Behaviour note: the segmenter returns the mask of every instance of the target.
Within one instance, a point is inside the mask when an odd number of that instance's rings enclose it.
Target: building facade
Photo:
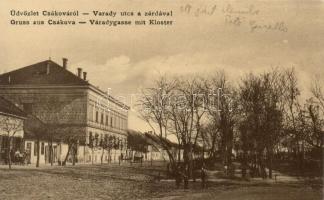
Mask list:
[[[18,152],[22,152],[24,147],[23,145],[24,129],[24,122],[26,118],[26,114],[13,104],[9,101],[1,97],[0,98],[0,163],[8,164],[8,153],[10,150],[12,161],[14,161],[14,153],[18,151]],[[9,145],[12,147],[9,149]]]
[[[100,162],[102,156],[106,162],[111,157],[117,161],[119,156],[126,150],[126,131],[128,124],[128,111],[129,107],[98,88],[90,84],[86,77],[87,75],[80,67],[75,75],[67,69],[67,60],[63,58],[63,65],[61,66],[50,60],[48,60],[0,75],[0,95],[17,105],[25,112],[35,117],[45,124],[45,129],[42,133],[30,134],[35,136],[26,139],[25,146],[31,151],[31,163],[35,163],[35,156],[37,155],[36,140],[39,139],[40,163],[45,163],[49,162],[49,153],[51,146],[54,152],[50,158],[60,162],[64,161],[69,150],[69,141],[73,139],[77,142],[76,152],[77,162],[87,163],[90,162]],[[109,154],[100,146],[100,142],[110,136],[114,138],[114,142],[118,143],[118,147],[111,150]]]

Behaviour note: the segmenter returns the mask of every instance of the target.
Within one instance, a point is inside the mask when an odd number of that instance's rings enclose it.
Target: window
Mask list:
[[[88,143],[91,147],[93,144],[93,139],[92,132],[89,132],[89,141]]]
[[[110,117],[110,126],[113,127],[113,117]]]
[[[6,136],[1,136],[0,134],[0,142],[1,140],[0,147],[3,148],[7,148],[7,146],[8,140],[4,137]]]
[[[98,122],[99,120],[98,119],[98,111],[96,111],[96,117],[95,122],[99,123]]]
[[[99,134],[96,133],[95,136],[95,146],[98,146],[99,142]]]
[[[102,112],[101,117],[101,124],[104,124],[104,114]]]
[[[44,152],[45,146],[43,141],[41,144],[41,155],[44,155]]]
[[[31,147],[33,145],[29,142],[27,142],[26,149],[27,154],[30,155],[31,155]]]
[[[106,123],[105,121],[107,127],[108,125],[108,115],[106,115]]]
[[[37,156],[38,143],[36,141],[34,144],[34,156]]]

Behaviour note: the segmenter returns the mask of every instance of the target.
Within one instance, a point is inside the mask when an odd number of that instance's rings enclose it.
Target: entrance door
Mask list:
[[[45,164],[49,163],[50,162],[49,157],[49,146],[45,146]]]
[[[53,146],[53,162],[57,162],[57,146]]]
[[[31,148],[32,144],[29,142],[27,142],[26,149],[26,160],[27,164],[31,164]]]

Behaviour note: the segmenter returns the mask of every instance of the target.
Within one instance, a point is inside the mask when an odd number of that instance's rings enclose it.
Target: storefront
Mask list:
[[[17,162],[18,164],[19,160],[17,157],[18,153],[23,154],[24,152],[24,145],[23,138],[18,137],[14,137],[12,138],[11,155],[12,161],[13,163]],[[7,136],[0,135],[0,164],[8,164],[8,160],[9,142],[9,137]]]

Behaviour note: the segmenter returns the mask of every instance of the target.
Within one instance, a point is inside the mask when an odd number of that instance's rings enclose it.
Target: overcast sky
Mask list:
[[[316,76],[324,77],[324,2],[319,0],[234,1],[186,1],[168,0],[154,1],[150,0],[142,1],[131,1],[121,0],[110,1],[104,0],[82,1],[56,1],[52,0],[14,1],[0,1],[1,19],[0,30],[0,73],[45,60],[49,58],[61,64],[61,58],[66,56],[69,60],[69,70],[75,72],[77,67],[81,67],[88,72],[88,78],[93,85],[98,86],[104,90],[111,88],[113,94],[130,95],[138,92],[138,88],[149,87],[151,79],[160,74],[210,74],[223,68],[234,81],[242,74],[250,72],[261,72],[272,67],[295,67],[297,72],[302,90],[306,94],[312,79]],[[10,19],[22,20],[22,17],[10,17],[10,10],[58,10],[62,11],[71,10],[77,10],[90,13],[94,10],[105,11],[143,11],[153,10],[173,11],[173,17],[160,17],[174,21],[172,26],[142,26],[118,27],[79,25],[73,27],[69,26],[16,26],[10,25]],[[130,112],[129,128],[140,130],[146,130],[147,126],[135,117],[136,113]],[[251,29],[251,24],[258,25],[273,25],[280,24],[280,30]],[[250,14],[233,14],[228,7],[232,7],[232,12],[251,10]],[[209,12],[215,8],[213,15],[208,15],[195,11],[205,9]],[[237,16],[241,19],[240,25],[229,23],[229,19],[234,20]],[[184,13],[180,8],[186,5],[191,8],[190,12]],[[119,20],[128,19],[118,17],[112,20]]]

